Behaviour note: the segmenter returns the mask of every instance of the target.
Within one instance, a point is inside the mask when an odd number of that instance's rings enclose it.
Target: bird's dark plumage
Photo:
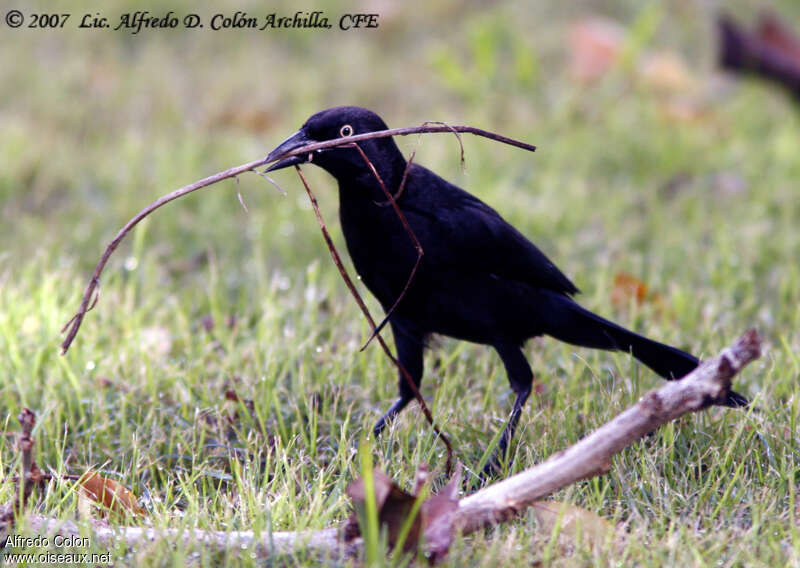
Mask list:
[[[694,369],[699,361],[688,353],[635,334],[584,309],[571,298],[579,289],[531,242],[482,201],[421,166],[412,163],[404,189],[397,202],[424,251],[417,274],[390,319],[398,357],[418,386],[423,373],[423,351],[426,336],[435,333],[493,346],[502,359],[516,397],[511,417],[500,442],[501,452],[505,451],[532,385],[533,375],[521,348],[526,339],[543,334],[579,346],[628,352],[666,379],[679,378]],[[339,185],[341,223],[350,256],[365,285],[388,311],[402,292],[418,255],[394,208],[385,206],[386,196],[357,148],[335,147],[277,161],[270,170],[309,161],[334,175]],[[297,134],[286,140],[267,157],[273,160],[308,143],[387,129],[383,120],[371,111],[356,107],[337,107],[312,115]],[[392,137],[358,142],[391,193],[397,192],[407,163]],[[400,398],[375,426],[376,433],[414,398],[402,375],[399,380]],[[724,404],[732,407],[748,404],[745,398],[732,392]]]

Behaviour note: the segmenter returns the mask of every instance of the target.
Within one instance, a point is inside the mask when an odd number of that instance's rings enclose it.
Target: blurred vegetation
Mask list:
[[[105,271],[100,299],[66,358],[59,355],[59,330],[77,308],[83,287],[106,244],[129,217],[158,196],[207,175],[263,156],[317,110],[345,103],[369,107],[395,128],[433,119],[482,127],[539,145],[534,155],[479,139],[465,139],[467,171],[460,171],[456,142],[449,136],[426,136],[416,158],[491,204],[541,247],[583,289],[583,304],[628,326],[701,355],[712,355],[749,327],[757,326],[771,345],[767,355],[739,378],[740,391],[754,398],[760,413],[715,411],[680,420],[619,457],[608,475],[565,490],[557,496],[628,527],[627,544],[598,551],[577,542],[566,548],[537,531],[534,516],[456,542],[449,564],[521,564],[788,565],[800,562],[795,491],[798,479],[797,429],[800,334],[800,199],[800,125],[796,103],[767,84],[724,76],[715,69],[713,21],[721,3],[700,1],[484,2],[431,1],[415,5],[379,0],[303,6],[304,10],[380,13],[379,30],[123,31],[75,29],[81,14],[99,11],[110,18],[142,8],[137,2],[59,3],[57,11],[74,14],[64,30],[0,29],[0,402],[6,411],[0,448],[0,474],[4,479],[19,463],[13,446],[14,418],[24,405],[39,413],[37,461],[72,474],[96,466],[143,496],[151,523],[162,525],[286,530],[331,526],[348,514],[344,487],[359,471],[353,447],[395,395],[395,373],[376,347],[358,353],[367,329],[332,264],[300,185],[290,171],[275,175],[287,195],[253,174],[203,190],[158,211],[123,243]],[[522,417],[514,471],[542,460],[624,409],[658,381],[625,355],[579,350],[548,340],[534,340],[526,351],[544,388]],[[475,465],[512,402],[500,361],[485,348],[444,340],[428,356],[423,392],[467,465]],[[413,409],[373,444],[377,465],[408,485],[419,462],[442,465],[441,448]],[[592,79],[575,77],[577,23],[601,17],[621,38],[614,60]],[[223,558],[183,545],[159,542],[139,551],[115,550],[121,564],[255,563],[247,554]],[[295,13],[293,2],[170,3],[175,13]],[[335,183],[310,166],[307,172],[341,251]],[[661,297],[660,302],[610,302],[617,274],[633,274]],[[68,484],[55,483],[39,509],[69,519],[77,508]],[[800,31],[800,4],[786,0],[771,5]],[[741,0],[723,8],[747,22],[761,9]],[[224,396],[229,389],[254,402],[254,411]],[[27,14],[54,10],[41,1],[18,8]],[[12,494],[13,484],[3,483],[0,501]],[[286,564],[316,562],[300,555]],[[398,141],[410,153],[416,139]]]

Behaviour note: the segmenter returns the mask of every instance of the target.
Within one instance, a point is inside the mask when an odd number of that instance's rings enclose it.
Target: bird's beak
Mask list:
[[[299,155],[279,160],[282,156],[292,151],[315,141],[307,136],[303,129],[292,135],[276,147],[266,158],[267,163],[278,159],[277,162],[265,170],[267,172],[285,168],[294,165],[304,163],[308,161],[308,155]]]

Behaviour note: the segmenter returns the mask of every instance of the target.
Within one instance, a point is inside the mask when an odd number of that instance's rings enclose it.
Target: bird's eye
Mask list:
[[[353,133],[353,129],[351,125],[347,124],[344,124],[340,129],[340,136],[343,137],[348,137],[352,135]]]

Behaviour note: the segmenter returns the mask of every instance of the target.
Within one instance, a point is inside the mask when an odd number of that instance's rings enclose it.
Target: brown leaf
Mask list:
[[[661,316],[669,316],[671,312],[660,293],[656,291],[649,290],[647,285],[642,281],[630,274],[622,272],[616,275],[611,295],[612,304],[619,308],[623,308],[629,306],[632,301],[638,305],[640,305],[646,302],[653,306],[656,312]]]
[[[599,18],[591,18],[580,21],[572,26],[569,33],[570,63],[570,73],[577,80],[588,83],[598,80],[610,70],[617,60],[622,50],[625,37],[624,29],[615,22]]]
[[[421,511],[425,549],[431,562],[439,562],[447,553],[455,534],[453,522],[455,512],[458,508],[458,494],[461,486],[462,466],[459,462],[452,478],[439,494],[433,495],[422,504]]]
[[[248,409],[252,418],[256,417],[255,416],[255,405],[253,400],[248,398],[241,397],[235,390],[229,388],[225,390],[224,394],[224,398],[229,401],[241,403]],[[234,414],[234,418],[238,418],[238,413]]]
[[[420,507],[419,513],[413,520],[409,531],[403,544],[403,551],[407,552],[418,548],[422,535],[425,545],[425,551],[432,562],[440,560],[446,555],[455,534],[453,523],[455,512],[458,508],[458,495],[461,484],[462,466],[459,464],[453,477],[440,493],[432,496],[425,500]],[[373,469],[373,483],[380,524],[387,529],[388,542],[391,547],[395,547],[401,530],[408,518],[417,497],[406,492],[399,488],[388,475],[377,469]],[[350,483],[346,491],[359,512],[363,512],[365,500],[365,487],[362,477]],[[359,536],[357,515],[352,515],[344,529],[344,537],[347,542]],[[428,480],[427,466],[421,466],[417,472],[416,481],[417,496],[423,490]]]
[[[136,515],[143,515],[144,511],[138,504],[136,496],[129,490],[115,481],[101,476],[96,472],[88,471],[78,479],[79,491],[81,495],[113,512],[123,514],[128,513]]]
[[[533,511],[541,532],[549,536],[556,528],[560,527],[559,535],[566,538],[575,543],[581,542],[593,548],[598,548],[616,537],[614,526],[608,521],[594,513],[583,508],[565,503],[553,501],[536,501],[532,507]]]
[[[407,493],[397,486],[387,474],[378,469],[373,469],[373,483],[378,514],[380,524],[386,527],[389,545],[394,547],[404,523],[410,512],[415,500],[414,496]],[[348,485],[346,492],[356,506],[356,510],[363,511],[366,493],[363,478],[359,478]],[[421,522],[420,515],[414,520],[403,546],[404,552],[416,547],[419,538]],[[347,541],[359,534],[353,523],[357,519],[351,518],[345,531]]]
[[[612,304],[618,307],[623,307],[628,305],[632,300],[639,304],[644,302],[648,294],[648,289],[646,284],[634,276],[628,273],[620,272],[615,277],[611,297]]]

